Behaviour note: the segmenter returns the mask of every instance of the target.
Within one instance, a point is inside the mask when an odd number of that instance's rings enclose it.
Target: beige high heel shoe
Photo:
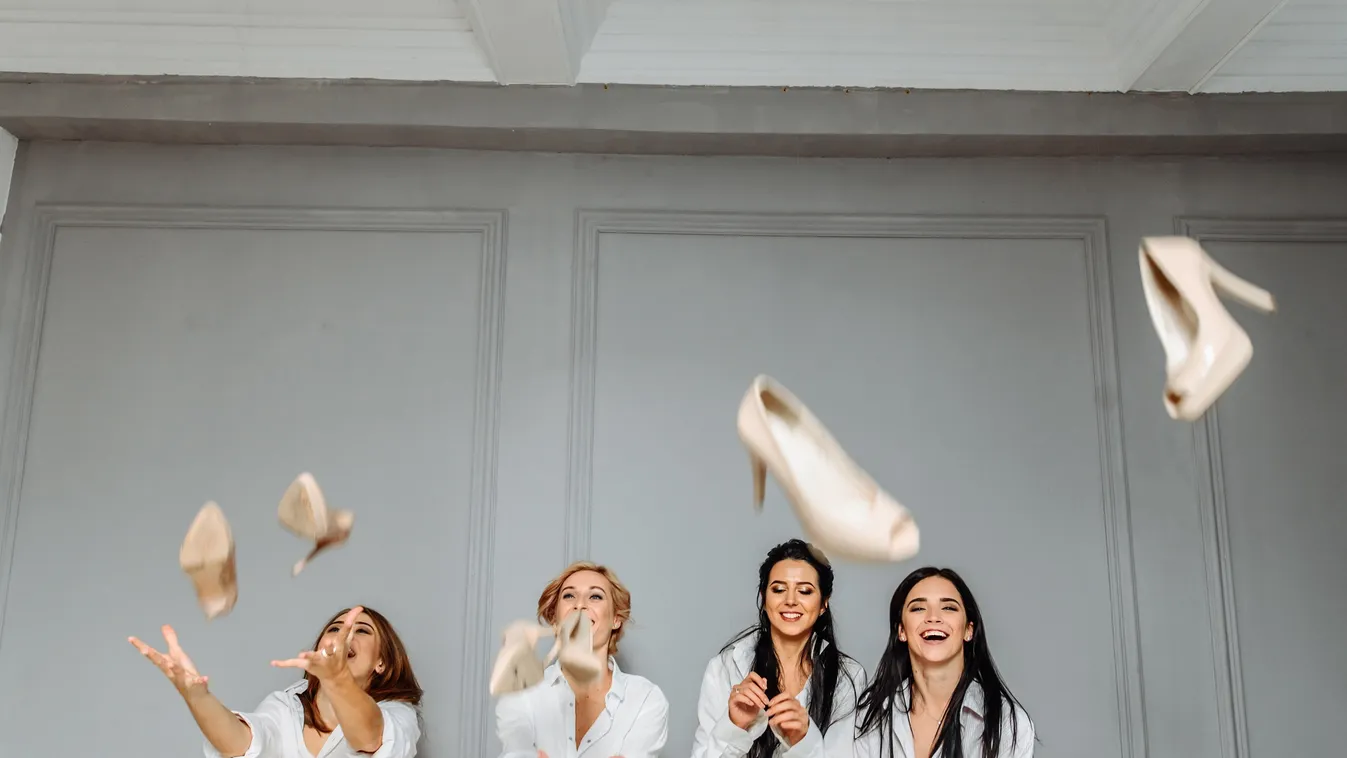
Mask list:
[[[318,553],[328,548],[342,545],[349,537],[353,526],[354,516],[350,511],[328,508],[323,493],[312,475],[306,472],[301,474],[286,490],[278,506],[278,514],[281,524],[297,536],[314,542],[314,548],[294,565],[291,576],[297,576]]]
[[[180,566],[192,581],[200,606],[208,621],[229,613],[236,603],[238,593],[234,543],[231,529],[220,507],[214,502],[207,502],[199,511],[189,528],[180,548]]]
[[[588,615],[581,610],[577,609],[566,616],[562,622],[553,648],[548,655],[548,662],[555,656],[559,661],[562,670],[580,685],[588,684],[598,679],[608,667],[606,657],[594,650],[592,631],[592,622]]]
[[[1262,313],[1276,312],[1275,299],[1269,292],[1232,274],[1210,258],[1197,241],[1185,236],[1144,237],[1139,248],[1141,278],[1147,307],[1166,356],[1164,406],[1170,418],[1191,422],[1200,418],[1234,382],[1251,360],[1253,349],[1249,337],[1223,306],[1218,291]]]
[[[801,401],[773,379],[762,374],[754,379],[739,408],[737,425],[740,439],[749,452],[754,482],[754,506],[760,511],[763,506],[767,471],[774,475],[810,540],[827,553],[859,561],[903,561],[915,556],[920,547],[919,529],[909,511],[876,484],[872,478],[857,465]]]
[[[495,696],[521,691],[537,685],[543,679],[545,664],[539,661],[534,648],[543,636],[553,636],[553,630],[549,627],[526,621],[516,621],[507,626],[503,634],[502,646],[495,661],[489,684],[490,695]]]

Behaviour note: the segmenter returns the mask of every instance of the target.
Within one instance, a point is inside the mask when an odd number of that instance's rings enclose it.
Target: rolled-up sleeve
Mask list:
[[[421,732],[418,714],[415,708],[406,703],[398,701],[385,701],[378,703],[383,717],[382,741],[378,750],[371,754],[373,758],[413,758],[417,753],[417,745]]]
[[[240,756],[225,756],[220,752],[207,740],[203,739],[203,751],[205,758],[260,758],[264,756],[274,754],[280,738],[280,729],[286,714],[286,705],[275,692],[265,697],[253,712],[234,711],[235,715],[250,727],[251,739],[248,749]]]
[[[625,758],[653,758],[658,755],[665,745],[668,735],[668,699],[657,686],[651,688],[635,717],[634,723],[623,740],[621,747],[621,755]]]

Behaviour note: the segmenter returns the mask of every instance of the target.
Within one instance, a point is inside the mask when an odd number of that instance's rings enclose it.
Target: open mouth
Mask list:
[[[356,652],[353,648],[348,650],[348,654],[347,655],[348,659],[350,659],[356,657]]]
[[[950,636],[945,631],[932,629],[922,632],[920,636],[924,641],[933,642],[940,642],[946,640]]]
[[[779,614],[782,619],[788,622],[792,622],[800,620],[803,616],[803,613],[797,612],[784,611]]]

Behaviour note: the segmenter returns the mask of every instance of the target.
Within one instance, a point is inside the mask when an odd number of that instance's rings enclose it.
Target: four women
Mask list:
[[[756,623],[735,636],[706,666],[700,690],[692,758],[1032,758],[1035,740],[1033,722],[1000,678],[990,652],[983,619],[971,591],[954,570],[925,567],[908,574],[891,598],[889,642],[867,686],[865,670],[838,647],[831,601],[835,576],[827,560],[801,539],[773,547],[759,568]],[[215,698],[169,626],[162,627],[169,651],[163,654],[133,637],[129,640],[167,676],[187,704],[204,737],[206,758],[357,758],[413,758],[421,732],[419,706],[422,692],[399,637],[385,618],[371,609],[355,607],[333,615],[310,650],[272,665],[303,669],[302,680],[269,696],[252,712],[231,711]],[[608,664],[597,680],[577,681],[554,662],[537,686],[499,697],[496,707],[497,733],[507,758],[651,758],[659,754],[668,737],[668,701],[660,688],[643,677],[622,671],[614,658],[631,613],[631,594],[609,568],[589,562],[573,563],[545,587],[538,600],[537,618],[560,633],[561,621],[575,611],[589,616],[594,657]]]

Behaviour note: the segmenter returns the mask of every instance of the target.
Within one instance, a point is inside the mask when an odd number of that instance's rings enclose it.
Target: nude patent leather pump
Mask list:
[[[295,535],[313,542],[314,548],[292,568],[292,576],[296,576],[323,550],[343,544],[349,537],[353,526],[354,516],[351,512],[338,509],[329,509],[322,492],[313,476],[306,472],[299,475],[286,490],[278,506],[278,516],[281,524]]]
[[[1233,384],[1251,360],[1253,349],[1249,337],[1223,306],[1219,292],[1263,313],[1276,312],[1275,299],[1269,292],[1238,277],[1217,264],[1194,239],[1172,236],[1143,238],[1138,252],[1144,295],[1154,327],[1166,354],[1164,406],[1170,418],[1190,422],[1201,418],[1214,403]]]
[[[777,481],[810,540],[827,553],[859,561],[904,561],[916,555],[920,546],[919,530],[910,512],[876,484],[874,480],[856,464],[821,423],[800,400],[772,378],[762,375],[755,378],[740,405],[737,425],[740,438],[749,453],[753,474],[755,507],[761,512],[765,495],[765,480],[769,470]]]
[[[208,621],[229,613],[236,603],[238,593],[234,543],[230,526],[221,509],[215,502],[208,502],[201,508],[191,524],[180,548],[180,566],[192,581],[200,606]]]
[[[515,621],[504,630],[502,646],[495,661],[489,685],[490,695],[495,696],[521,691],[537,685],[543,678],[545,664],[539,661],[534,648],[542,637],[554,635],[552,628],[526,621]]]
[[[606,657],[595,651],[592,633],[592,622],[588,615],[581,610],[577,609],[566,616],[561,623],[556,643],[548,656],[549,660],[555,655],[559,661],[562,670],[578,684],[585,685],[598,679],[606,668]]]

